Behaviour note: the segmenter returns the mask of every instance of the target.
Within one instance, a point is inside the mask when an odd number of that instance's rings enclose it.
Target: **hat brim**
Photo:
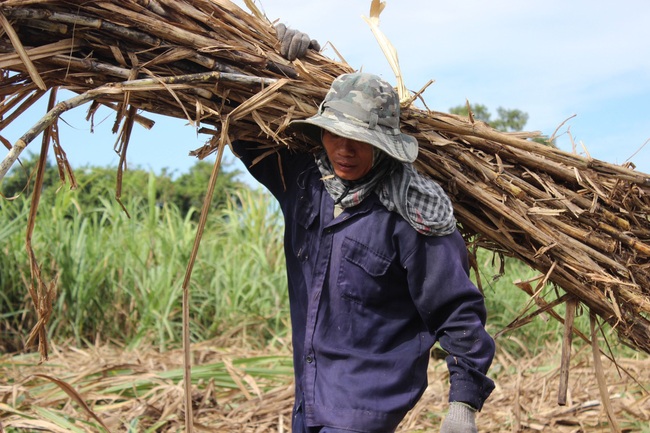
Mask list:
[[[412,163],[417,158],[418,150],[418,144],[415,137],[378,125],[371,129],[364,123],[348,118],[341,119],[325,111],[303,120],[293,120],[288,127],[288,131],[301,132],[309,139],[317,143],[321,143],[321,130],[324,129],[334,134],[350,139],[367,143],[381,150],[393,158],[401,162]]]

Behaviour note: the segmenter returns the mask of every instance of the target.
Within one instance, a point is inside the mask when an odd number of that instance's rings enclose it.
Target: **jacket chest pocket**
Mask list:
[[[341,260],[337,279],[337,283],[342,297],[364,305],[371,305],[381,302],[386,302],[387,298],[392,286],[388,272],[392,262],[392,258],[372,250],[368,246],[353,239],[347,238],[343,240],[341,251]]]
[[[296,207],[294,211],[294,218],[295,224],[291,224],[292,235],[291,240],[293,253],[299,261],[303,262],[309,259],[309,255],[313,241],[315,230],[314,226],[317,214],[312,203],[303,195],[298,199]]]

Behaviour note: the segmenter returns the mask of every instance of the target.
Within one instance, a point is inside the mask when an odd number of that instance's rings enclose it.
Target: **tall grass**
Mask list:
[[[48,329],[51,336],[60,341],[69,338],[79,345],[98,339],[116,339],[129,344],[136,344],[143,339],[153,341],[162,349],[177,345],[181,336],[181,286],[196,230],[191,213],[183,216],[175,205],[155,202],[155,178],[152,174],[147,193],[142,197],[130,197],[125,204],[131,216],[127,216],[116,201],[108,197],[100,199],[101,206],[91,209],[81,209],[73,191],[59,191],[53,201],[41,203],[33,241],[33,245],[47,279],[57,278],[58,294]],[[260,328],[265,330],[262,340],[286,334],[286,287],[281,249],[281,219],[269,196],[258,191],[242,190],[224,210],[211,214],[202,242],[191,285],[191,333],[195,340],[209,339],[231,330],[255,329],[254,338]],[[25,284],[29,271],[24,242],[28,203],[26,198],[4,203],[0,215],[0,234],[4,252],[0,274],[0,328],[3,333],[0,344],[6,350],[20,348],[34,321],[33,309]]]
[[[20,340],[20,330],[30,310],[26,304],[27,292],[24,288],[24,273],[27,268],[24,240],[24,230],[29,210],[25,201],[19,201],[0,208],[0,334],[0,351],[14,348],[16,341]],[[18,262],[23,264],[20,269],[13,267]]]

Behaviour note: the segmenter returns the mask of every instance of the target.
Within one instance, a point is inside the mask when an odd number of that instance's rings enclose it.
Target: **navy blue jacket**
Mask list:
[[[345,210],[334,219],[334,201],[325,190],[312,155],[285,151],[264,158],[250,166],[260,153],[252,143],[234,142],[233,147],[253,176],[270,190],[279,202],[285,218],[285,250],[289,289],[297,405],[302,405],[308,425],[323,425],[365,432],[391,432],[420,398],[427,385],[427,367],[432,345],[437,341],[449,352],[447,362],[450,375],[450,401],[463,401],[479,409],[495,386],[485,375],[494,355],[494,341],[484,329],[486,314],[483,297],[469,278],[466,245],[458,232],[442,237],[420,235],[397,213],[388,211],[373,194],[357,206]]]

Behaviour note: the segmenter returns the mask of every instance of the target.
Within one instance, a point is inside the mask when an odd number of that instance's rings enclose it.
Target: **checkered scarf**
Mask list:
[[[326,189],[335,202],[344,208],[355,206],[373,192],[377,194],[382,204],[390,211],[394,211],[401,215],[413,228],[424,235],[435,236],[443,236],[454,232],[456,228],[456,221],[453,214],[453,209],[450,199],[444,191],[436,182],[419,174],[411,164],[399,162],[387,156],[382,152],[375,152],[376,158],[370,172],[361,179],[353,182],[343,180],[335,175],[327,154],[323,152],[316,156],[316,162],[322,175]]]

